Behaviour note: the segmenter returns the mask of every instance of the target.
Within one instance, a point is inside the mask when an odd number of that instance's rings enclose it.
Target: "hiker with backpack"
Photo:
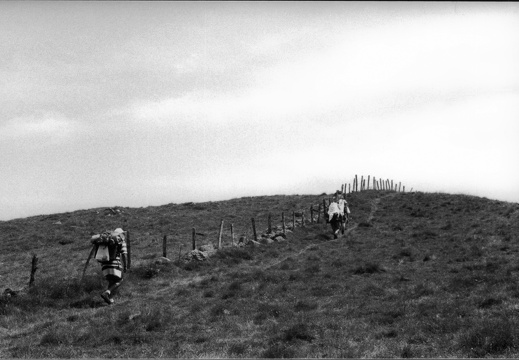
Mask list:
[[[127,269],[127,247],[125,237],[125,232],[120,228],[118,228],[112,232],[107,232],[93,236],[92,241],[95,251],[95,257],[101,265],[103,274],[108,283],[107,289],[102,293],[100,295],[105,302],[110,305],[114,303],[113,295],[120,286],[123,280],[123,273],[125,273]]]
[[[343,224],[344,227],[346,225],[345,224],[349,222],[350,212],[350,210],[348,206],[348,203],[345,198],[345,194],[341,192],[338,192],[338,205],[341,217],[341,220]]]
[[[338,234],[342,227],[344,233],[344,229],[342,225],[342,220],[340,208],[338,203],[339,199],[338,198],[338,194],[336,193],[333,198],[329,205],[327,214],[328,218],[328,222],[331,224],[332,230],[334,234],[334,239],[338,239]]]

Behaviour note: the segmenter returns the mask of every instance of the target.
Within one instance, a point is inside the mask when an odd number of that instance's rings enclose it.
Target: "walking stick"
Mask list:
[[[81,280],[79,281],[82,281],[85,275],[86,270],[90,260],[93,256],[95,251],[96,246],[94,245],[93,245],[91,250],[86,261],[82,274]]]

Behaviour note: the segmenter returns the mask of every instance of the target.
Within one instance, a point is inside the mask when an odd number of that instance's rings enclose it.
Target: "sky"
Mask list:
[[[331,193],[352,180],[355,174],[399,181],[408,190],[472,195],[519,203],[519,3],[507,2],[156,2],[0,1],[0,220],[111,206],[142,207],[175,203],[217,201],[247,196]]]

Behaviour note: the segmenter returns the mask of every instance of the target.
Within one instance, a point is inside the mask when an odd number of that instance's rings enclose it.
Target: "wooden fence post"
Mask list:
[[[386,180],[386,189],[389,190],[389,186],[390,186],[389,180]]]
[[[166,258],[167,258],[167,235],[164,235],[163,240],[163,257]]]
[[[32,287],[35,279],[34,277],[35,273],[38,268],[37,267],[38,258],[37,257],[35,253],[32,258],[31,267],[30,278],[29,283],[29,287]]]
[[[131,239],[130,232],[128,229],[126,232],[127,251],[127,269],[128,271],[131,267]]]
[[[405,186],[403,186],[403,192],[405,192]]]
[[[392,192],[394,189],[393,184],[393,180],[391,180],[391,188]]]
[[[287,234],[286,233],[285,217],[284,212],[282,212],[282,220],[283,234]]]
[[[361,187],[361,191],[365,190],[364,189],[364,178],[362,174],[360,182]]]
[[[399,182],[399,187],[398,192],[400,192],[401,188],[401,182]]]
[[[348,183],[348,193],[351,193],[351,184]]]
[[[313,205],[311,205],[310,210],[311,219],[310,223],[313,223],[314,221],[313,209]]]
[[[232,222],[230,226],[231,232],[231,242],[232,246],[235,246],[234,230]]]
[[[301,219],[302,227],[305,227],[305,214],[304,209],[301,214]]]
[[[253,230],[254,239],[257,243],[257,236],[255,222],[254,218],[251,218]]]
[[[221,243],[222,239],[223,227],[224,221],[222,218],[220,225],[219,237],[218,242],[218,249],[222,248],[221,247]]]
[[[295,211],[293,211],[292,222],[293,226],[293,230],[295,230],[295,221],[296,223],[295,216]]]
[[[355,177],[355,182],[354,184],[355,192],[358,192],[358,179],[356,174]]]
[[[341,192],[344,193],[344,184],[341,184]]]
[[[367,190],[369,190],[370,180],[370,175],[368,175],[367,186]]]
[[[196,230],[193,226],[192,231],[192,250],[195,250],[196,248]]]
[[[271,214],[269,211],[268,216],[268,231],[267,231],[269,235],[272,231],[271,216]]]

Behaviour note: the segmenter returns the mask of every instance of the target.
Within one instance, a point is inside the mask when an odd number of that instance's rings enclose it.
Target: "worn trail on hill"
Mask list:
[[[340,238],[336,239],[332,239],[325,242],[315,244],[315,243],[310,244],[297,253],[286,257],[269,265],[264,267],[264,269],[268,269],[277,265],[287,260],[288,258],[297,257],[305,253],[309,249],[319,245],[332,242],[339,241]],[[378,209],[378,205],[382,198],[394,197],[396,194],[388,194],[388,195],[372,200],[371,205],[371,209],[369,214],[366,220],[369,223],[373,218],[375,213]],[[355,223],[353,226],[345,230],[344,237],[350,233],[358,227],[358,223]]]

